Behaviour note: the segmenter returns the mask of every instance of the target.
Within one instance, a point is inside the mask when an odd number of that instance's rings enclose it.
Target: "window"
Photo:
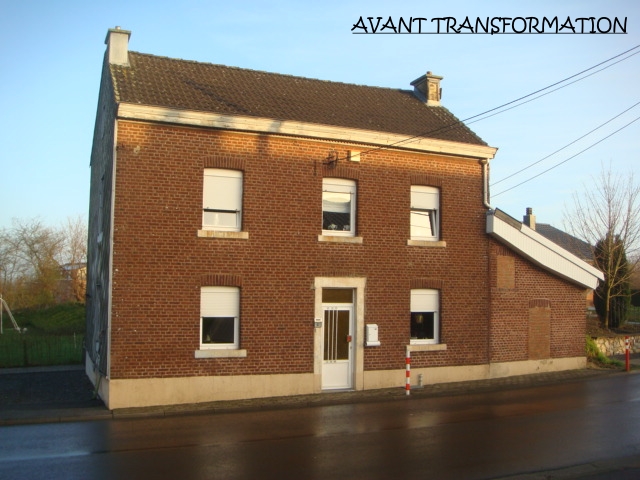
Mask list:
[[[322,204],[323,217],[322,222],[323,235],[328,235],[355,236],[355,214],[356,192],[356,183],[352,180],[333,178],[325,178],[323,181]]]
[[[411,186],[410,237],[413,240],[418,240],[437,241],[439,238],[439,189],[434,187],[422,186]]]
[[[209,230],[240,231],[241,227],[242,193],[243,175],[241,171],[233,170],[206,168],[204,172],[203,191],[203,229]]]
[[[201,302],[200,349],[210,348],[215,349],[239,349],[239,287],[201,287]]]
[[[411,344],[439,344],[439,290],[429,289],[415,289],[411,291],[411,323],[410,328]]]

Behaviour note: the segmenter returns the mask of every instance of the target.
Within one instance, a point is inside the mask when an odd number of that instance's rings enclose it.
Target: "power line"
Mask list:
[[[640,45],[636,45],[636,46],[597,64],[573,75],[572,75],[536,91],[499,106],[461,121],[465,122],[472,119],[486,114],[517,102],[524,99],[532,96],[556,86],[596,68],[630,52],[640,47]],[[615,63],[605,67],[606,68],[615,65]],[[631,55],[623,59],[624,60],[632,56]],[[586,76],[580,79],[589,78]]]
[[[554,83],[511,101],[483,112],[448,125],[403,139],[385,146],[373,148],[360,153],[368,153],[396,146],[446,130],[463,125],[469,121],[516,103],[518,104],[510,108],[514,108],[529,102],[518,103],[523,100],[561,84],[603,65],[628,53],[640,48],[640,44],[579,72]],[[571,84],[581,80],[623,61],[640,52],[636,52],[618,61],[606,66],[594,73],[580,78],[571,83]],[[469,123],[473,123],[490,117],[488,116]],[[532,101],[544,95],[541,95],[530,100]],[[510,110],[506,108],[504,111]],[[502,113],[502,111],[495,113]]]
[[[629,126],[640,119],[640,115],[633,120],[622,127],[577,153],[566,159],[530,178],[514,186],[500,192],[491,196],[495,197],[509,191],[514,189],[552,170],[574,158],[597,145],[617,133]]]
[[[590,131],[564,146],[550,154],[535,162],[519,170],[491,184],[492,187],[534,166],[556,154],[572,145],[611,122],[622,115],[640,104],[640,102],[638,102],[633,105],[622,112],[606,121]]]
[[[491,117],[505,112],[531,102],[545,96],[576,83],[596,74],[629,58],[635,55],[640,54],[640,50],[624,58],[602,68],[598,70],[559,87],[523,102],[517,104],[505,109],[475,120],[471,122],[467,122],[466,125],[472,124],[486,119]],[[479,114],[480,116],[485,114]]]

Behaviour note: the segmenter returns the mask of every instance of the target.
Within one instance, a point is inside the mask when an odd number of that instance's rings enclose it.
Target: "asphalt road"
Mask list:
[[[606,376],[563,384],[435,398],[413,397],[396,401],[218,414],[204,414],[35,425],[6,426],[0,428],[0,479],[118,479],[122,478],[187,479],[213,478],[232,479],[276,478],[281,479],[374,479],[399,478],[470,479],[501,478],[518,475],[522,478],[640,478],[640,374]],[[610,461],[621,457],[632,458],[623,464]]]

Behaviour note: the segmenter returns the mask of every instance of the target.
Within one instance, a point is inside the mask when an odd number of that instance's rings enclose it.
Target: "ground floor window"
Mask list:
[[[210,348],[231,349],[239,349],[239,301],[240,297],[239,288],[235,287],[201,287],[201,310],[200,333],[200,349]]]
[[[413,289],[411,292],[411,307],[410,328],[411,344],[435,344],[439,343],[440,320],[439,315],[440,294],[439,290],[433,289]]]

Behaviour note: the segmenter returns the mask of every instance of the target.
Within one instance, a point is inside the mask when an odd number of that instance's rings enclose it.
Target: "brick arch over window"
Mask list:
[[[330,165],[323,165],[322,170],[322,177],[331,177],[348,179],[353,180],[359,180],[359,169],[350,166],[340,165],[339,164],[334,166]]]
[[[515,257],[515,253],[513,251],[506,247],[502,245],[495,245],[494,248],[493,246],[495,255]]]
[[[214,155],[203,158],[203,168],[216,168],[238,170],[244,171],[246,162],[244,157],[239,157],[232,155]]]
[[[366,276],[366,270],[360,271],[353,269],[338,267],[334,268],[328,268],[324,270],[320,270],[318,276],[329,278],[339,277],[344,278],[361,278]]]
[[[425,174],[412,174],[410,179],[411,185],[416,185],[429,186],[441,188],[443,183],[443,181],[441,177]]]
[[[529,308],[533,308],[537,307],[544,308],[551,308],[551,303],[549,299],[539,298],[537,299],[530,299],[529,302]]]
[[[221,286],[238,287],[242,287],[242,277],[238,275],[226,274],[206,274],[201,276],[200,286]]]
[[[410,280],[410,289],[435,289],[442,290],[444,283],[443,279],[427,278],[415,278]]]

